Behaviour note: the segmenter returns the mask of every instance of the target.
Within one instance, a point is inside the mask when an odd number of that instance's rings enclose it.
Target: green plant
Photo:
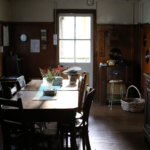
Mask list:
[[[61,68],[59,65],[58,68],[57,68],[50,70],[50,68],[46,69],[46,68],[43,69],[39,68],[39,69],[41,73],[42,77],[46,77],[47,81],[50,83],[52,83],[56,78],[56,76],[58,76],[61,69]]]

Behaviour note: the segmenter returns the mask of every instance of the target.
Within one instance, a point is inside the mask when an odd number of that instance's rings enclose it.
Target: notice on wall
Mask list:
[[[3,46],[9,46],[9,30],[8,26],[3,26]]]
[[[40,51],[40,40],[38,39],[31,39],[30,46],[30,52],[35,53],[39,53]]]

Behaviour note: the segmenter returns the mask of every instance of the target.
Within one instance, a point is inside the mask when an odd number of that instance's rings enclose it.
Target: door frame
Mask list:
[[[98,71],[97,64],[97,58],[96,43],[96,10],[88,9],[57,9],[56,12],[56,17],[57,19],[58,18],[58,14],[63,13],[63,14],[67,13],[66,14],[70,13],[83,14],[81,13],[86,14],[93,14],[93,88],[97,89],[95,90],[99,89],[97,87],[97,69]],[[58,65],[59,63],[59,48],[57,45],[56,56],[56,61]],[[56,18],[56,25],[57,30],[56,30],[58,34],[59,29],[58,25],[58,21]],[[54,17],[55,19],[55,16]]]

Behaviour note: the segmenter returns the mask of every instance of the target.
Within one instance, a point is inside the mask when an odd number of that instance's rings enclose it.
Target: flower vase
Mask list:
[[[52,90],[53,81],[51,82],[47,82],[49,89]]]
[[[47,78],[45,77],[43,77],[43,84],[47,84]]]

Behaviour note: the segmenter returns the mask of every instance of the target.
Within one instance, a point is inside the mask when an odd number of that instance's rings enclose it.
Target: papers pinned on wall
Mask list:
[[[3,26],[3,46],[9,46],[9,30],[8,26]]]
[[[38,39],[31,39],[30,46],[30,52],[35,53],[40,53],[40,40]]]

